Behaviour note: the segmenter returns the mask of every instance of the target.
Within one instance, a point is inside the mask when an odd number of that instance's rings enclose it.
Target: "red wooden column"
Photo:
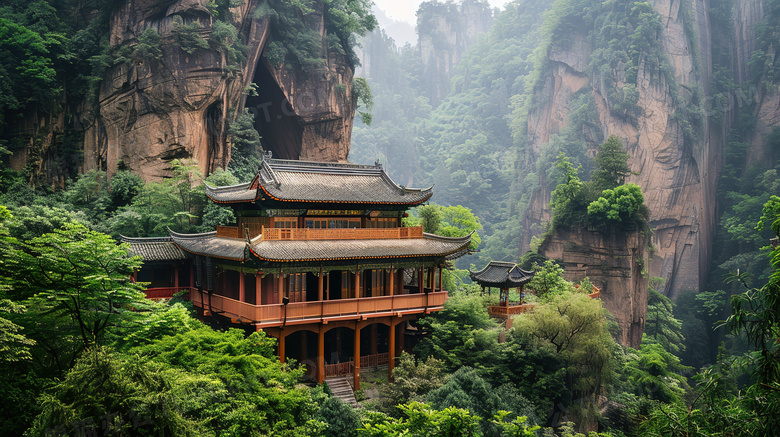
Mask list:
[[[277,276],[277,304],[282,303],[282,300],[284,296],[284,276],[281,270]]]
[[[321,324],[319,328],[318,339],[317,366],[317,382],[321,384],[325,378],[324,338],[325,330],[325,326]]]
[[[262,274],[263,273],[259,272],[255,274],[256,284],[256,305],[262,305]]]
[[[285,337],[284,328],[280,328],[278,342],[278,349],[279,359],[281,363],[285,363]]]
[[[424,290],[424,268],[422,265],[419,269],[418,278],[418,292],[423,294]]]
[[[431,291],[435,293],[436,291],[436,287],[437,283],[436,278],[436,269],[435,267],[431,267],[430,271],[430,275]]]
[[[355,273],[354,280],[354,298],[359,298],[361,297],[360,284],[360,279],[361,275],[359,269],[357,269]]]
[[[354,364],[354,390],[359,390],[360,376],[360,333],[361,329],[359,323],[360,322],[355,322],[354,339],[354,352],[353,356]]]
[[[176,267],[174,269],[174,288],[177,288],[178,290],[179,284],[179,267],[177,264]]]
[[[195,288],[194,273],[195,268],[194,264],[190,264],[189,275],[189,287],[191,288]]]
[[[245,276],[243,271],[239,271],[239,301],[242,302],[246,302],[245,289]]]
[[[443,291],[443,268],[441,267],[439,267],[439,291]]]
[[[392,375],[395,363],[396,331],[397,326],[395,322],[391,321],[389,331],[388,357],[389,358],[388,365],[388,380],[392,383]]]
[[[394,287],[395,283],[394,278],[395,280],[395,269],[391,268],[390,270],[388,287],[390,296],[393,296],[395,293]]]

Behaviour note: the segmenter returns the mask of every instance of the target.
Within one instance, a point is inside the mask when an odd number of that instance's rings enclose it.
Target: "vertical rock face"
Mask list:
[[[491,8],[487,2],[476,0],[464,0],[459,7],[451,3],[425,2],[418,12],[418,43],[420,47],[425,88],[428,92],[428,97],[432,105],[437,105],[450,92],[450,82],[454,68],[468,49],[476,40],[477,36],[488,31],[493,20]]]
[[[706,3],[696,2],[689,6],[696,9],[685,18],[680,1],[656,0],[650,3],[660,16],[663,30],[660,41],[669,60],[676,84],[668,84],[660,71],[643,64],[638,65],[637,84],[639,116],[616,115],[603,84],[586,70],[590,49],[583,34],[572,36],[573,43],[563,47],[554,42],[548,56],[552,68],[544,79],[544,84],[532,98],[538,103],[528,114],[528,144],[536,157],[551,135],[558,133],[567,123],[573,94],[586,92],[591,95],[598,113],[600,132],[583,132],[582,136],[588,144],[590,154],[594,155],[599,141],[611,135],[618,135],[632,158],[628,161],[634,174],[626,181],[641,185],[650,213],[650,226],[656,230],[651,240],[657,249],[649,266],[649,275],[665,278],[665,294],[673,297],[683,289],[699,289],[705,280],[710,256],[715,209],[716,178],[721,164],[719,158],[727,126],[709,126],[706,117],[699,120],[701,134],[686,139],[677,115],[680,100],[686,105],[693,105],[692,94],[700,85],[706,95],[709,84],[709,26]],[[549,220],[547,182],[542,180],[540,189],[533,196],[523,222],[525,233],[523,245],[528,244],[540,221]],[[692,41],[686,33],[686,18],[689,29],[694,26],[699,36]],[[696,52],[702,68],[696,67]]]
[[[347,159],[354,106],[351,92],[352,70],[344,57],[330,54],[323,69],[306,73],[289,70],[283,66],[270,66],[263,53],[271,34],[267,20],[252,15],[260,0],[247,0],[231,11],[234,25],[249,48],[248,59],[239,72],[229,72],[220,53],[212,49],[199,49],[190,54],[182,50],[172,32],[175,19],[187,24],[197,20],[201,23],[200,35],[207,40],[214,22],[207,0],[126,0],[116,7],[112,16],[110,39],[112,46],[136,44],[138,36],[147,28],[154,28],[161,37],[162,59],[119,64],[108,69],[100,89],[99,106],[94,122],[87,128],[84,149],[84,170],[103,168],[111,174],[121,159],[146,180],[169,176],[171,159],[195,158],[205,175],[226,164],[231,157],[226,128],[234,115],[243,109],[246,101],[246,87],[254,81],[265,100],[250,102],[249,109],[256,114],[256,125],[262,131],[264,147],[283,157],[335,161]],[[321,24],[319,30],[326,48],[326,35],[322,21],[322,12],[315,10]]]
[[[565,280],[576,281],[588,277],[594,285],[601,289],[600,296],[605,308],[614,316],[620,329],[619,340],[620,344],[638,349],[640,344],[646,318],[648,295],[648,282],[644,268],[647,249],[647,239],[638,232],[626,232],[607,234],[579,229],[557,229],[540,245],[539,252],[551,259],[558,260],[565,271]]]

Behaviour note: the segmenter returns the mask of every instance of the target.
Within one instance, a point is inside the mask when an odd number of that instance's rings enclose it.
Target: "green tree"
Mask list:
[[[144,183],[140,176],[128,170],[119,170],[112,176],[108,186],[113,205],[115,207],[124,206],[131,203],[137,194],[143,189]]]
[[[183,24],[183,19],[177,15],[172,18],[173,27],[171,31],[182,50],[189,54],[191,54],[199,50],[204,50],[209,48],[208,42],[200,36],[200,30],[202,27],[200,21],[196,20],[187,25]]]
[[[647,315],[645,325],[645,334],[655,342],[661,345],[667,351],[677,354],[685,349],[685,339],[682,333],[682,322],[674,317],[674,303],[668,298],[651,288],[649,289],[648,298]]]
[[[246,109],[229,125],[228,134],[232,142],[232,152],[229,167],[230,171],[243,181],[248,181],[252,179],[259,169],[261,163],[260,158],[262,151],[260,140],[260,136],[254,126],[255,116]]]
[[[529,289],[534,291],[541,297],[558,295],[573,289],[573,285],[563,278],[564,270],[557,263],[552,260],[546,260],[540,265],[535,263],[534,270],[534,276],[528,285]]]
[[[422,401],[429,392],[438,388],[443,384],[443,370],[441,361],[429,356],[425,361],[415,359],[413,355],[406,353],[402,353],[397,365],[393,370],[393,382],[384,386],[381,392],[381,410],[392,416],[398,416],[400,412],[396,406],[413,401]]]
[[[661,345],[650,340],[645,336],[639,351],[628,348],[627,353],[628,358],[621,372],[628,380],[637,395],[651,398],[666,403],[678,403],[682,401],[683,397],[690,388],[685,377],[679,374],[692,369],[680,364],[680,360]]]
[[[558,225],[571,226],[583,222],[582,205],[584,202],[584,185],[578,176],[579,167],[575,168],[567,156],[561,151],[557,157],[556,166],[558,174],[557,179],[559,182],[551,194],[551,199],[550,206],[552,210],[552,221],[554,225]]]
[[[608,229],[612,227],[640,226],[646,222],[649,213],[640,187],[634,184],[625,184],[617,187],[613,190],[609,189],[603,191],[602,196],[588,205],[587,210],[587,217],[592,226],[602,229]]]
[[[13,273],[13,285],[19,295],[27,297],[28,316],[45,315],[74,326],[80,340],[79,350],[102,343],[107,333],[113,329],[136,309],[144,308],[145,302],[142,284],[131,283],[130,278],[133,270],[141,267],[140,257],[128,258],[127,253],[128,245],[116,245],[115,241],[107,235],[92,231],[79,224],[67,224],[62,228],[35,238],[23,244],[7,264]]]
[[[444,371],[452,372],[463,366],[469,366],[476,369],[482,369],[489,366],[492,358],[498,351],[498,334],[496,322],[490,318],[487,312],[485,299],[477,295],[470,296],[455,292],[445,304],[443,310],[429,317],[420,320],[420,326],[431,333],[416,346],[415,351],[422,359],[433,357],[442,361]]]
[[[436,233],[440,227],[441,219],[441,210],[435,205],[425,205],[417,208],[417,214],[423,228],[424,232],[431,233]]]
[[[353,437],[357,436],[357,429],[361,427],[361,420],[355,409],[338,398],[330,395],[321,405],[318,412],[314,418],[326,424],[325,432],[322,435],[326,437]]]
[[[389,437],[413,435],[418,436],[444,437],[451,436],[476,436],[481,435],[478,430],[479,418],[470,414],[467,410],[450,407],[443,410],[432,409],[429,405],[417,402],[413,402],[399,406],[405,417],[398,419],[391,418],[380,413],[369,414],[364,421],[363,428],[358,429],[358,435],[362,437]]]
[[[600,145],[595,159],[596,169],[591,177],[591,183],[596,191],[600,192],[607,189],[612,189],[625,183],[625,178],[631,173],[627,161],[630,156],[623,149],[622,141],[616,135],[611,135],[606,142]]]
[[[54,386],[52,392],[41,396],[42,411],[29,431],[29,435],[69,434],[80,435],[94,434],[108,429],[129,436],[160,435],[169,436],[198,434],[198,423],[181,415],[179,406],[181,402],[174,389],[176,379],[182,377],[181,373],[165,369],[161,365],[143,360],[137,357],[129,359],[107,349],[99,347],[93,347],[85,352],[64,380]]]

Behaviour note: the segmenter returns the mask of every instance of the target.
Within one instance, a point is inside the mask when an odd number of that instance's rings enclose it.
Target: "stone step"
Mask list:
[[[353,407],[358,407],[358,403],[354,394],[350,380],[351,377],[347,376],[347,377],[341,376],[343,377],[330,377],[325,379],[325,380],[334,396],[340,399],[347,404]]]

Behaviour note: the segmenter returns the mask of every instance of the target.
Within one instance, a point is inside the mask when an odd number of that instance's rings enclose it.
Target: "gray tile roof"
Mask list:
[[[216,236],[216,232],[212,232],[197,234],[181,234],[168,230],[173,242],[183,250],[193,254],[238,261],[243,261],[247,259],[245,255],[246,241],[242,239],[225,238]]]
[[[187,258],[187,254],[180,249],[173,241],[170,237],[157,237],[137,238],[121,236],[121,242],[130,244],[129,256],[141,256],[144,261],[167,261],[182,260]]]
[[[225,203],[250,202],[264,198],[284,202],[299,202],[418,205],[432,196],[432,189],[415,189],[398,186],[392,181],[379,164],[373,166],[344,163],[327,163],[291,160],[281,160],[265,157],[256,177],[250,183],[227,187],[214,187],[206,186],[206,193],[214,202]]]
[[[223,203],[254,202],[257,198],[258,193],[257,189],[251,188],[252,182],[230,186],[217,187],[213,187],[204,182],[205,190],[207,196],[216,202]]]
[[[529,282],[533,277],[535,273],[520,269],[517,264],[508,262],[491,261],[486,267],[477,272],[473,272],[469,271],[471,279],[481,285],[489,287],[512,288],[518,288]]]
[[[424,233],[424,238],[406,239],[339,240],[285,240],[263,241],[257,238],[250,245],[251,253],[262,260],[283,262],[296,261],[327,261],[361,259],[401,258],[422,257],[433,257],[465,254],[471,241],[471,236],[455,238],[442,237]]]

